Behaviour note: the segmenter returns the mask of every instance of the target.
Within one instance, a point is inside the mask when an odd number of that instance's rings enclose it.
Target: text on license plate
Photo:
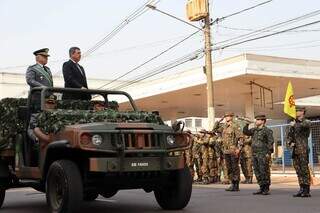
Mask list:
[[[131,167],[148,167],[149,165],[149,163],[147,162],[133,162],[132,164],[131,162]]]

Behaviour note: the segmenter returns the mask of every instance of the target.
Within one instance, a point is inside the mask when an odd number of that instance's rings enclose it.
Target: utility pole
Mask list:
[[[209,5],[209,0],[207,0],[208,8],[208,14],[205,18],[204,21],[205,27],[204,25],[205,46],[205,71],[207,79],[207,108],[208,122],[208,126],[209,130],[212,130],[214,125],[215,119],[214,97],[213,73],[212,59],[211,36],[210,27],[211,29],[211,23]]]

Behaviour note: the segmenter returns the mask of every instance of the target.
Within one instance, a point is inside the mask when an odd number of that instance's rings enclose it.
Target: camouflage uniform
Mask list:
[[[224,158],[226,162],[226,164],[228,171],[228,176],[232,182],[232,186],[226,191],[238,191],[239,189],[240,172],[239,161],[239,155],[235,153],[239,150],[239,142],[242,138],[243,137],[241,131],[240,126],[235,123],[236,122],[231,121],[231,123],[227,123],[222,125],[218,122],[216,122],[214,127],[214,131],[222,133],[223,147]]]
[[[230,182],[228,175],[226,164],[226,161],[225,163],[222,147],[222,142],[223,144],[222,138],[221,136],[217,136],[216,142],[215,145],[215,151],[217,159],[218,175],[218,181],[220,181],[222,180],[222,183],[227,184],[231,183]],[[221,178],[222,176],[223,173],[223,181]]]
[[[218,170],[217,157],[215,149],[215,145],[217,138],[217,136],[213,135],[211,135],[209,139],[209,145],[208,149],[209,159],[209,174],[210,178],[209,179],[211,183],[217,182],[218,180]]]
[[[194,138],[192,134],[189,134],[189,140],[188,138],[189,142],[188,140],[189,145],[189,149],[186,150],[184,154],[185,154],[186,164],[188,167],[192,176],[192,181],[194,178],[194,172],[195,174],[194,167],[194,162],[192,150],[193,148],[193,144]]]
[[[308,164],[309,162],[309,157],[308,138],[310,134],[310,126],[311,124],[309,120],[305,119],[300,120],[296,119],[294,125],[289,127],[289,131],[287,137],[287,144],[293,148],[292,156],[293,160],[293,164],[297,174],[300,187],[300,191],[294,196],[299,197],[310,197],[310,181],[311,177]]]
[[[273,152],[273,147],[274,141],[273,134],[272,130],[263,125],[262,127],[257,127],[249,129],[249,123],[243,128],[243,133],[248,136],[252,136],[252,142],[253,162],[254,170],[257,181],[259,186],[260,186],[260,190],[256,194],[269,194],[269,187],[271,183],[270,176],[270,159]]]
[[[194,141],[193,147],[192,149],[192,153],[195,167],[197,176],[197,181],[202,181],[202,173],[201,168],[202,164],[201,151],[202,141],[201,143],[200,137],[201,136],[197,135]]]
[[[207,134],[202,137],[201,136],[201,141],[202,145],[201,148],[201,152],[202,164],[201,169],[203,181],[204,184],[209,184],[210,182],[210,176],[209,159],[209,138],[208,134]]]
[[[245,181],[241,183],[245,183],[250,184],[252,183],[253,172],[252,152],[252,146],[251,148],[252,141],[251,137],[247,136],[244,137],[243,145],[240,156],[240,163],[242,171],[245,177]]]

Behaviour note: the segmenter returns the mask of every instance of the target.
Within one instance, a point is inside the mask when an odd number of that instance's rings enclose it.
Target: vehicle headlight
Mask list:
[[[102,137],[99,135],[93,135],[92,138],[92,143],[97,146],[101,145],[103,141]]]
[[[167,135],[167,143],[171,146],[175,144],[175,139],[173,135],[169,135],[168,137]]]

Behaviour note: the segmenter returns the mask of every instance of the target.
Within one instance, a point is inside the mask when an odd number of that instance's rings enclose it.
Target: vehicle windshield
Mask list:
[[[72,89],[72,91],[67,89],[47,88],[41,92],[41,96],[43,100],[42,104],[42,109],[47,111],[64,110],[75,110],[96,111],[113,110],[121,112],[126,112],[135,111],[135,108],[131,98],[128,94],[120,92],[105,91],[91,90],[76,90]],[[39,97],[39,92],[33,92],[33,95],[31,97],[31,102],[33,102],[32,99],[37,96]]]

